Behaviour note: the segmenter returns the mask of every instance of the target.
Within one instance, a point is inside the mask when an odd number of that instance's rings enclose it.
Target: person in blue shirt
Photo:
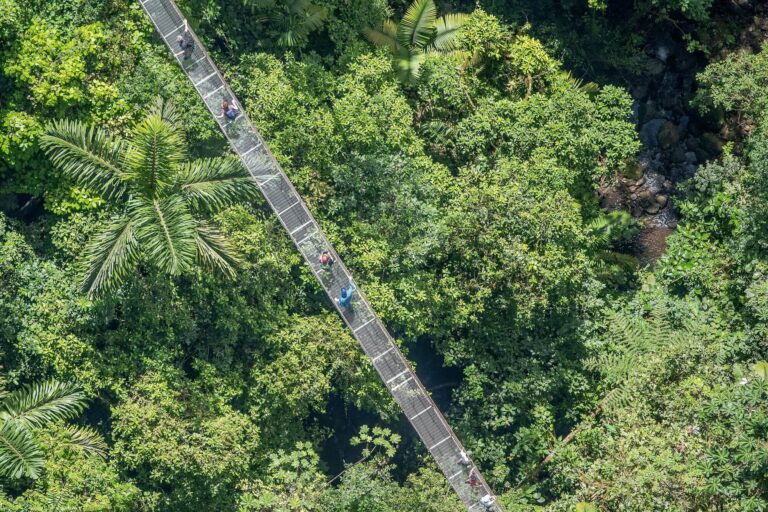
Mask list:
[[[353,294],[356,289],[355,285],[350,281],[349,285],[341,288],[340,297],[336,300],[343,308],[347,309],[351,306],[351,302]]]

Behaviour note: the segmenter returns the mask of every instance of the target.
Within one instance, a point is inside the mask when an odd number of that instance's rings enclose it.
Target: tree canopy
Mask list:
[[[768,11],[761,2],[642,0],[407,1],[395,0],[179,0],[178,4],[285,171],[508,512],[763,510],[768,509],[768,245],[768,101]],[[137,1],[0,0],[0,509],[15,512],[43,510],[305,512],[457,512],[463,507],[253,182]]]

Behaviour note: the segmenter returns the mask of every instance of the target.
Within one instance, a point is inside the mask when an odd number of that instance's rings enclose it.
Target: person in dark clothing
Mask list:
[[[355,285],[350,281],[349,286],[341,288],[340,296],[337,301],[343,308],[348,309],[350,308],[353,294],[356,289]]]
[[[194,50],[195,44],[194,38],[189,30],[188,23],[186,19],[184,21],[184,32],[177,37],[177,42],[182,50],[184,59],[188,59],[192,54]]]

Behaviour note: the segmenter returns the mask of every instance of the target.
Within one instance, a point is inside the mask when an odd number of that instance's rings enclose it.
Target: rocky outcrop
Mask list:
[[[624,209],[640,220],[645,227],[636,240],[637,254],[644,263],[652,263],[662,252],[665,238],[677,226],[678,214],[674,200],[676,183],[693,175],[700,164],[721,154],[724,142],[719,132],[723,113],[714,111],[702,115],[690,108],[695,86],[695,74],[704,64],[702,59],[687,52],[684,43],[673,35],[679,32],[662,24],[651,29],[647,39],[648,62],[645,75],[636,79],[629,87],[635,101],[633,110],[643,148],[637,160],[622,169],[619,178],[599,191],[602,206],[608,210]],[[653,246],[646,248],[644,240]]]

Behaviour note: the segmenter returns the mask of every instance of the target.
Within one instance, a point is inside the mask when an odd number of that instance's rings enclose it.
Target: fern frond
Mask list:
[[[621,385],[612,390],[603,402],[603,410],[607,413],[613,413],[620,409],[628,406],[633,401],[633,396],[630,388],[625,385]]]

